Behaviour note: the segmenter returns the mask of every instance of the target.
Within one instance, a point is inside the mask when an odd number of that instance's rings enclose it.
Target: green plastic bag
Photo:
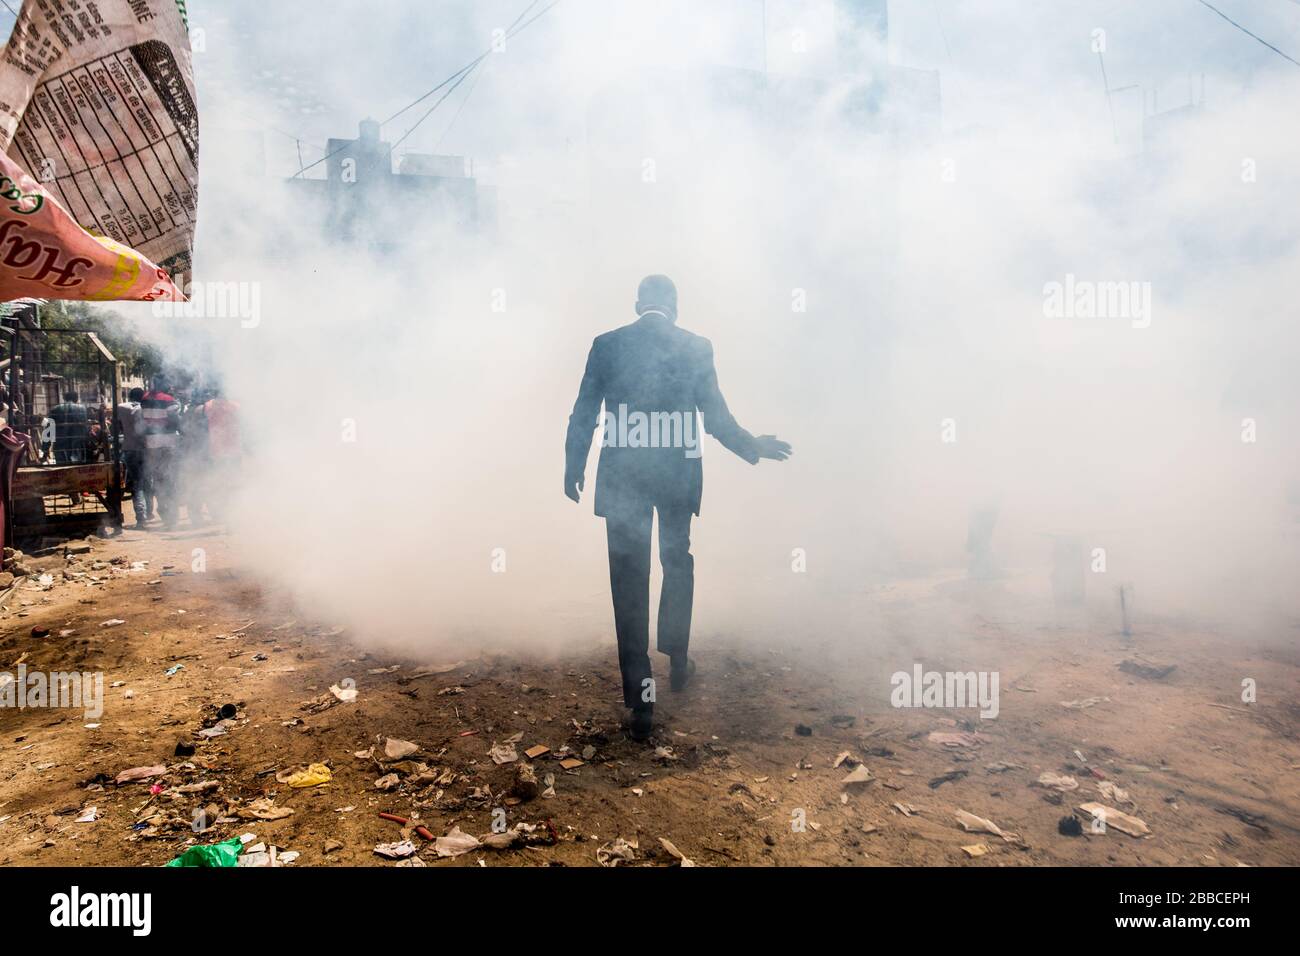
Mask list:
[[[238,836],[228,840],[210,845],[195,845],[188,848],[177,858],[166,864],[167,867],[235,867],[243,845]]]

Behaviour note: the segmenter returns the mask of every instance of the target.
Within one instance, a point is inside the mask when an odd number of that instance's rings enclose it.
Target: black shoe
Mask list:
[[[652,733],[653,707],[649,706],[642,708],[632,709],[629,727],[630,736],[634,741],[643,742],[649,739]]]
[[[671,689],[675,692],[679,692],[685,689],[694,675],[696,670],[695,662],[686,655],[673,657],[671,662],[670,679]]]

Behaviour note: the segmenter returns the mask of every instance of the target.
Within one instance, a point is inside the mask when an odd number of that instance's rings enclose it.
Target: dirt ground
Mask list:
[[[976,711],[890,707],[886,639],[850,652],[830,642],[765,642],[697,634],[698,678],[685,695],[660,694],[653,743],[635,744],[622,731],[613,640],[549,661],[490,654],[463,661],[390,659],[364,654],[331,622],[295,617],[234,571],[192,569],[193,549],[204,548],[208,568],[225,568],[226,535],[202,529],[165,534],[132,530],[69,557],[60,550],[25,562],[54,579],[22,578],[1,616],[0,671],[99,671],[105,680],[102,717],[74,708],[0,708],[0,865],[159,865],[191,845],[252,833],[256,842],[299,853],[292,866],[396,865],[373,847],[410,838],[425,865],[597,865],[598,851],[620,838],[634,845],[632,865],[673,865],[665,840],[698,865],[1279,865],[1300,863],[1300,658],[1295,640],[1255,650],[1190,627],[1154,626],[1135,636],[1146,659],[1178,663],[1163,679],[1123,672],[1116,664],[1134,656],[1133,641],[1090,625],[1020,628],[1014,620],[967,607],[1001,671],[1000,714],[982,721]],[[970,601],[956,577],[888,587],[867,598],[882,633],[901,643],[918,608]],[[529,824],[511,849],[481,847],[449,858],[411,829],[418,821],[437,838],[455,829],[480,838],[492,832],[495,810],[507,827]],[[1111,826],[1096,835],[1075,806],[1098,801],[1144,820],[1150,836],[1134,838]],[[549,747],[533,764],[542,787],[552,774],[554,793],[521,800],[509,794],[526,748]],[[330,782],[296,789],[276,778],[313,762],[329,765]],[[958,810],[992,820],[1009,838],[961,829]],[[227,702],[238,712],[223,735],[195,737]],[[394,770],[383,751],[389,736],[421,747]],[[1036,784],[1044,771],[1071,776],[1079,787],[1064,794]],[[519,761],[496,765],[487,751],[517,735]],[[123,770],[161,764],[166,771],[142,781],[115,783]],[[279,820],[248,818],[249,806],[293,809]],[[1062,835],[1057,823],[1071,814],[1084,821],[1083,836]],[[1259,702],[1241,702],[1241,677],[1258,679]],[[841,783],[859,761],[873,778],[859,785]],[[355,701],[339,702],[328,688],[341,683],[358,690]],[[1102,797],[1103,781],[1127,791],[1128,803]],[[945,669],[942,648],[925,659],[926,668]],[[200,807],[209,808],[203,833],[192,830]],[[176,757],[177,742],[196,745],[194,757]],[[395,790],[375,788],[390,771],[397,773]],[[380,811],[410,819],[408,826],[379,818]],[[559,756],[583,761],[566,770]]]

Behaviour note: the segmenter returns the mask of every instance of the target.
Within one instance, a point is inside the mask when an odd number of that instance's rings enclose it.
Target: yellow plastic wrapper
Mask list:
[[[332,778],[332,773],[329,767],[321,763],[313,763],[307,768],[289,775],[283,782],[289,786],[295,788],[311,787],[330,782]]]

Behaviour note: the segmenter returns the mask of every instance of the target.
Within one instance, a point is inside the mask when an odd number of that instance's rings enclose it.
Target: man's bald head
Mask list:
[[[663,313],[671,322],[677,319],[677,290],[671,279],[663,275],[650,275],[643,279],[638,288],[636,311],[639,316],[651,312]]]

